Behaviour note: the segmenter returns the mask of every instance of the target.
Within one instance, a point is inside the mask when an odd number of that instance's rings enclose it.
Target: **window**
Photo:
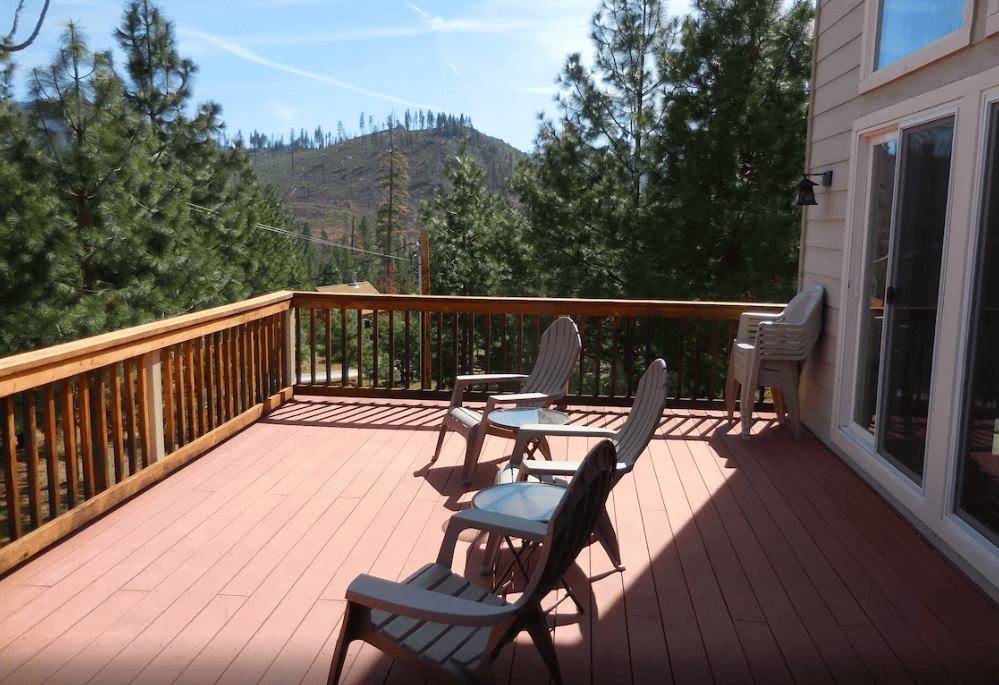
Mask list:
[[[974,8],[974,0],[867,0],[862,55],[862,71],[859,90],[864,92],[887,83],[968,45],[971,38],[971,19]]]
[[[964,18],[964,0],[881,0],[875,54],[874,71],[878,70],[928,45],[938,39],[962,27]]]

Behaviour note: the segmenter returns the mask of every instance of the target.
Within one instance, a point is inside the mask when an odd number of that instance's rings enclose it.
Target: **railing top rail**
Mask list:
[[[291,305],[302,308],[339,308],[368,310],[427,311],[450,313],[465,313],[471,311],[477,313],[504,314],[602,316],[654,316],[670,318],[738,320],[740,313],[747,311],[764,312],[781,311],[785,304],[769,303],[634,300],[556,298],[517,298],[398,295],[386,295],[295,292]]]
[[[294,294],[289,291],[281,291],[240,302],[116,331],[0,359],[0,398],[44,383],[56,381],[83,372],[156,350],[199,336],[219,331],[236,324],[272,315],[291,308]]]

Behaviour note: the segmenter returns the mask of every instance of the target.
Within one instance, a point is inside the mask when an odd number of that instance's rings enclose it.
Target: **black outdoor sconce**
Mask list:
[[[796,195],[791,205],[797,207],[809,205],[817,205],[814,194],[813,188],[818,185],[825,187],[831,186],[833,173],[831,170],[826,172],[811,174],[805,174],[803,179],[793,187],[796,189]],[[810,180],[808,176],[817,176],[821,178],[819,183]]]

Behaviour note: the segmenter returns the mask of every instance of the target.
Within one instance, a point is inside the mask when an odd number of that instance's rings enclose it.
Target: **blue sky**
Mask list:
[[[476,128],[526,151],[532,150],[539,112],[555,115],[555,80],[570,52],[581,52],[588,61],[593,49],[588,36],[590,19],[600,0],[487,0],[472,2],[457,0],[161,0],[156,4],[174,24],[180,52],[200,66],[193,100],[220,103],[229,134],[258,132],[287,136],[290,129],[313,132],[316,126],[335,133],[340,120],[349,133],[357,133],[361,113],[383,122],[392,111],[401,119],[406,109],[469,115]],[[119,25],[125,1],[52,0],[41,34],[34,44],[16,55],[21,84],[28,68],[50,63],[59,36],[70,19],[81,24],[93,50],[114,47],[113,30]],[[26,0],[19,37],[29,33],[44,0]],[[0,16],[0,31],[8,31],[16,2],[2,3],[8,16]],[[672,12],[687,12],[687,0],[673,0]]]

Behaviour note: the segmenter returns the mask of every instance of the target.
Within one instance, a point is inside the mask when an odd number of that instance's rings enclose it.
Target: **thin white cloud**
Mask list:
[[[460,77],[461,75],[460,71],[458,69],[453,63],[449,63],[448,65],[450,68],[455,74],[456,75]]]
[[[326,76],[270,60],[259,55],[229,39],[197,30],[187,29],[186,32],[192,36],[205,40],[234,55],[255,63],[325,83],[364,95],[385,100],[409,107],[424,108],[425,105],[409,102],[391,95],[376,92]]]

